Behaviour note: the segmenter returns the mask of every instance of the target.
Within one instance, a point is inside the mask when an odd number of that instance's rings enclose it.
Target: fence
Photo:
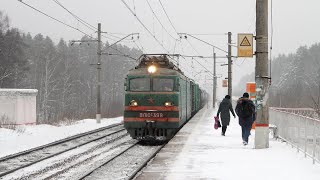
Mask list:
[[[312,109],[304,108],[299,109],[297,108],[294,109],[290,108],[269,108],[269,118],[270,124],[277,126],[277,131],[278,137],[289,143],[294,147],[296,147],[298,152],[301,151],[305,154],[305,157],[309,156],[313,159],[313,163],[317,162],[320,163],[320,122],[318,113]]]

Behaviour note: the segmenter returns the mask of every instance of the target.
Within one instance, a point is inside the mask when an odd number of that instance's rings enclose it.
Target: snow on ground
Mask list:
[[[12,130],[8,129],[0,128],[0,157],[15,153],[46,144],[81,133],[96,129],[123,121],[123,117],[116,117],[118,118],[102,119],[101,124],[97,124],[95,119],[87,119],[78,121],[71,125],[57,126],[48,125],[44,124],[40,125],[33,125],[19,126],[17,130]]]
[[[270,139],[270,147],[266,149],[254,149],[254,131],[252,131],[248,146],[243,146],[241,138],[241,129],[238,123],[238,119],[231,118],[231,123],[227,130],[226,136],[220,136],[221,128],[214,130],[213,125],[213,116],[216,112],[211,109],[204,109],[201,116],[197,114],[198,118],[196,123],[188,123],[179,133],[183,134],[190,133],[185,141],[177,140],[184,145],[178,153],[166,163],[167,160],[163,160],[163,164],[159,167],[156,167],[157,171],[165,172],[166,179],[197,179],[205,179],[240,180],[257,179],[270,180],[268,179],[279,180],[285,179],[296,180],[304,179],[311,180],[316,180],[320,179],[320,164],[313,165],[311,158],[305,158],[303,153],[297,153],[296,149],[279,141]],[[67,126],[62,126],[58,127],[49,125],[25,126],[22,132],[5,129],[0,129],[0,157],[45,144],[80,133],[88,131],[112,124],[121,122],[123,117],[109,119],[103,119],[101,124],[96,124],[95,119],[88,119],[79,121],[75,124]],[[161,171],[165,166],[168,171]]]
[[[297,150],[287,145],[278,141],[270,139],[270,147],[266,149],[254,149],[254,130],[252,130],[248,146],[243,146],[241,136],[241,128],[238,124],[238,118],[234,119],[231,115],[231,124],[228,128],[225,137],[221,135],[221,127],[217,130],[213,130],[213,115],[217,113],[209,113],[206,118],[201,119],[196,126],[193,132],[188,139],[187,146],[192,145],[192,147],[198,146],[199,147],[213,147],[211,148],[202,148],[198,151],[194,149],[192,150],[185,148],[186,152],[181,152],[180,157],[181,157],[180,162],[176,161],[177,169],[171,168],[172,172],[181,171],[181,164],[190,164],[187,162],[192,162],[194,169],[191,171],[199,172],[200,177],[206,178],[223,179],[223,180],[230,179],[230,180],[237,179],[282,179],[293,179],[302,180],[300,179],[316,180],[320,180],[320,164],[312,165],[312,158],[304,158],[304,153],[297,153]]]
[[[221,128],[215,131],[213,116],[217,113],[211,109],[204,109],[203,114],[197,114],[192,121],[184,126],[172,141],[169,142],[168,147],[161,150],[154,160],[143,172],[140,179],[146,179],[160,176],[160,179],[173,179],[177,180],[190,179],[203,179],[240,180],[262,179],[263,180],[282,180],[286,179],[295,180],[299,180],[303,179],[310,180],[320,180],[320,164],[312,165],[312,158],[305,158],[303,153],[297,153],[297,150],[286,144],[270,138],[270,147],[266,149],[254,149],[254,129],[251,133],[248,147],[242,144],[241,129],[238,123],[238,118],[234,119],[231,115],[231,123],[226,132],[226,136],[221,136]],[[152,177],[147,175],[152,174]]]

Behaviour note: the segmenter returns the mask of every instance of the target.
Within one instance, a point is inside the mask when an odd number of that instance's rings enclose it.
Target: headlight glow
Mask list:
[[[166,107],[173,106],[173,103],[171,102],[165,102],[165,105]]]
[[[135,100],[131,100],[133,101],[130,101],[129,105],[132,106],[138,106],[138,104]]]
[[[156,66],[152,65],[148,67],[148,72],[152,74],[153,73],[155,73],[157,69]]]

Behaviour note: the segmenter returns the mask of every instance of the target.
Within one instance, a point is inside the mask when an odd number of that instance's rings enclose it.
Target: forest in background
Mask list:
[[[95,64],[97,63],[97,43],[93,43],[72,44],[61,39],[57,45],[47,36],[40,34],[33,36],[23,33],[18,29],[10,27],[10,22],[9,17],[0,11],[0,88],[38,89],[37,102],[37,119],[38,123],[45,123],[54,124],[63,121],[76,119],[95,118],[96,110],[96,101],[97,69]],[[102,52],[119,55],[115,56],[108,55],[102,55],[102,80],[101,89],[102,117],[114,117],[123,115],[124,91],[124,80],[126,73],[136,65],[136,61],[125,56],[129,56],[137,59],[142,53],[140,50],[121,45],[116,45],[111,48],[106,49],[110,44],[105,41]],[[89,39],[85,35],[82,40]]]
[[[285,55],[280,55],[272,61],[271,70],[271,75],[272,79],[270,89],[270,106],[277,107],[300,108],[313,108],[319,111],[320,95],[320,43],[316,43],[309,47],[305,46],[299,47],[296,52],[291,54]],[[245,76],[241,79],[240,83],[236,86],[236,90],[235,95],[241,96],[245,90],[245,86],[246,82],[255,82],[255,76],[253,72],[252,74]]]
[[[10,27],[10,18],[0,11],[0,88],[23,88],[38,89],[37,102],[37,119],[39,123],[49,123],[53,124],[62,120],[66,120],[90,118],[95,118],[96,110],[96,82],[97,73],[96,66],[91,64],[97,64],[97,43],[70,44],[62,39],[56,44],[47,36],[40,34],[33,36],[23,33],[18,29]],[[309,47],[305,46],[300,47],[295,53],[284,55],[280,55],[272,60],[272,82],[270,88],[270,106],[277,107],[311,107],[319,110],[320,94],[320,42]],[[113,117],[122,115],[123,111],[124,93],[124,78],[127,72],[136,65],[136,61],[127,57],[121,55],[119,51],[126,55],[137,58],[143,53],[140,50],[121,45],[116,45],[106,50],[110,43],[106,42],[103,47],[103,51],[114,54],[118,54],[121,56],[102,56],[102,84],[101,88],[102,104],[102,117]],[[242,78],[239,84],[234,87],[234,95],[241,96],[245,89],[245,83],[255,81],[254,77],[254,73],[246,75]],[[85,40],[89,38],[85,36],[81,39]]]

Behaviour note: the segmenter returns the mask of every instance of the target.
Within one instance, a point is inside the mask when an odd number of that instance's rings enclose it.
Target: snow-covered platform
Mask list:
[[[296,150],[287,145],[276,140],[270,139],[270,148],[266,149],[254,149],[254,129],[251,134],[248,147],[242,144],[241,129],[238,123],[238,119],[231,118],[231,123],[227,130],[225,137],[221,135],[221,129],[214,130],[213,117],[216,111],[205,107],[186,124],[180,131],[157,155],[154,159],[142,172],[136,179],[141,180],[149,180],[166,179],[170,180],[191,179],[207,179],[236,180],[264,179],[268,180],[289,179],[298,179],[319,180],[320,176],[320,164],[313,165],[311,159],[305,158],[302,153],[297,153]]]

